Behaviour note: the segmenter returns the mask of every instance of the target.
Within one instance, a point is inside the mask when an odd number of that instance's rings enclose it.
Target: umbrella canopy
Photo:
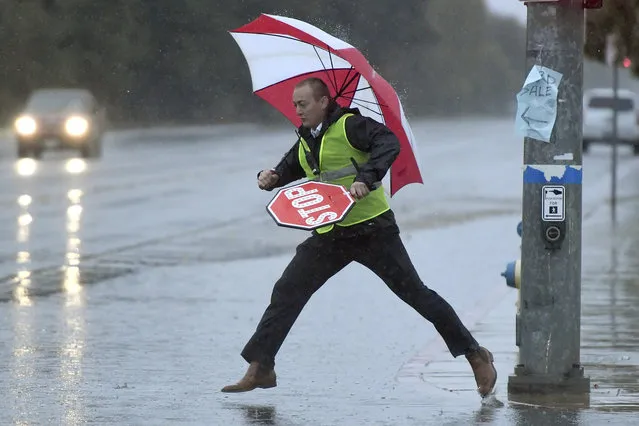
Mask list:
[[[296,84],[309,77],[320,77],[327,83],[331,91],[331,96],[343,107],[358,108],[362,114],[386,125],[399,139],[401,148],[399,156],[391,167],[389,175],[391,197],[404,186],[411,183],[423,183],[417,160],[414,137],[398,96],[390,84],[376,72],[361,53],[351,45],[308,23],[291,18],[267,14],[263,14],[252,22],[230,32],[242,51],[249,67],[254,93],[272,105],[297,127],[301,124],[292,102],[292,93]]]

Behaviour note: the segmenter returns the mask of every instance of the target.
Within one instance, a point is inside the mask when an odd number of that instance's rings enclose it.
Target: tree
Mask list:
[[[597,61],[605,62],[606,52],[607,36],[611,34],[616,35],[616,42],[618,65],[626,57],[630,58],[633,75],[639,76],[639,0],[606,0],[602,9],[589,9],[587,13],[585,55]]]
[[[513,101],[512,94],[517,92],[523,75],[522,67],[525,36],[525,29],[511,21],[491,16],[482,0],[431,0],[426,8],[423,25],[430,27],[440,35],[439,42],[426,46],[419,52],[409,55],[415,63],[406,74],[419,79],[419,83],[409,88],[412,92],[415,87],[422,87],[421,93],[409,105],[431,114],[503,113]],[[501,38],[503,32],[508,32],[507,37]]]
[[[0,8],[0,38],[4,41],[0,45],[0,76],[5,83],[0,90],[0,114],[4,117],[15,112],[32,90],[49,86],[64,87],[74,86],[85,87],[93,91],[101,101],[110,106],[120,105],[124,93],[130,92],[135,86],[136,75],[130,69],[144,53],[148,42],[147,31],[140,24],[141,2],[137,0],[109,0],[110,8],[98,3],[81,0],[45,0],[41,2],[2,2]],[[117,108],[110,108],[116,119],[120,119]]]
[[[79,0],[33,0],[29,1],[0,1],[0,96],[0,119],[6,119],[16,112],[31,90],[46,86],[80,86],[92,90],[107,107],[112,122],[125,124],[197,122],[211,123],[262,119],[275,123],[283,118],[271,106],[252,94],[249,70],[229,31],[257,18],[261,12],[293,17],[313,24],[357,47],[375,68],[397,91],[409,116],[458,113],[502,113],[519,87],[523,74],[522,42],[525,31],[520,25],[490,15],[481,0],[371,0],[366,2],[275,0],[153,0],[111,0],[107,2]]]

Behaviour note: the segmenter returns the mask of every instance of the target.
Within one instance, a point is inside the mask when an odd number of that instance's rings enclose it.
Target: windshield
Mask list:
[[[26,108],[30,111],[47,113],[73,109],[74,110],[78,110],[83,108],[83,100],[74,93],[56,92],[36,93],[29,101]]]
[[[591,108],[606,109],[612,109],[615,103],[613,97],[594,97],[590,99],[588,106]],[[632,111],[634,107],[634,103],[632,99],[628,98],[617,98],[617,111]]]

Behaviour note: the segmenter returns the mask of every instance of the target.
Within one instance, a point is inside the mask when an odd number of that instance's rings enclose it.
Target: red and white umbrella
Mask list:
[[[301,124],[292,102],[292,91],[298,82],[309,77],[319,77],[326,81],[336,102],[344,107],[358,108],[362,114],[384,124],[392,130],[399,139],[401,147],[400,153],[390,170],[390,196],[407,184],[423,182],[417,159],[414,137],[398,96],[390,84],[376,72],[361,53],[351,45],[308,23],[291,18],[267,14],[263,14],[252,22],[230,32],[242,51],[248,63],[254,92],[272,105],[297,127]]]

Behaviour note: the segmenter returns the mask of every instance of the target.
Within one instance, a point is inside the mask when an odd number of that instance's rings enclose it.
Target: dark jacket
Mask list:
[[[316,138],[312,136],[310,129],[300,126],[298,132],[308,144],[316,164],[319,164],[319,155],[322,137],[326,130],[344,114],[351,113],[356,114],[346,119],[345,126],[347,136],[352,146],[362,151],[370,153],[369,161],[361,165],[355,180],[366,184],[370,190],[374,189],[373,183],[381,181],[400,152],[400,146],[399,141],[394,133],[384,125],[368,117],[362,116],[358,109],[341,108],[334,102],[329,108],[327,118],[323,123],[321,132]],[[275,187],[281,187],[305,177],[305,173],[299,162],[298,152],[300,142],[299,139],[284,156],[274,169],[280,177]],[[390,226],[396,228],[395,217],[391,210],[369,221],[356,225],[343,228],[337,227],[335,231],[329,234],[350,235],[356,235],[373,231],[381,227],[385,228]]]

